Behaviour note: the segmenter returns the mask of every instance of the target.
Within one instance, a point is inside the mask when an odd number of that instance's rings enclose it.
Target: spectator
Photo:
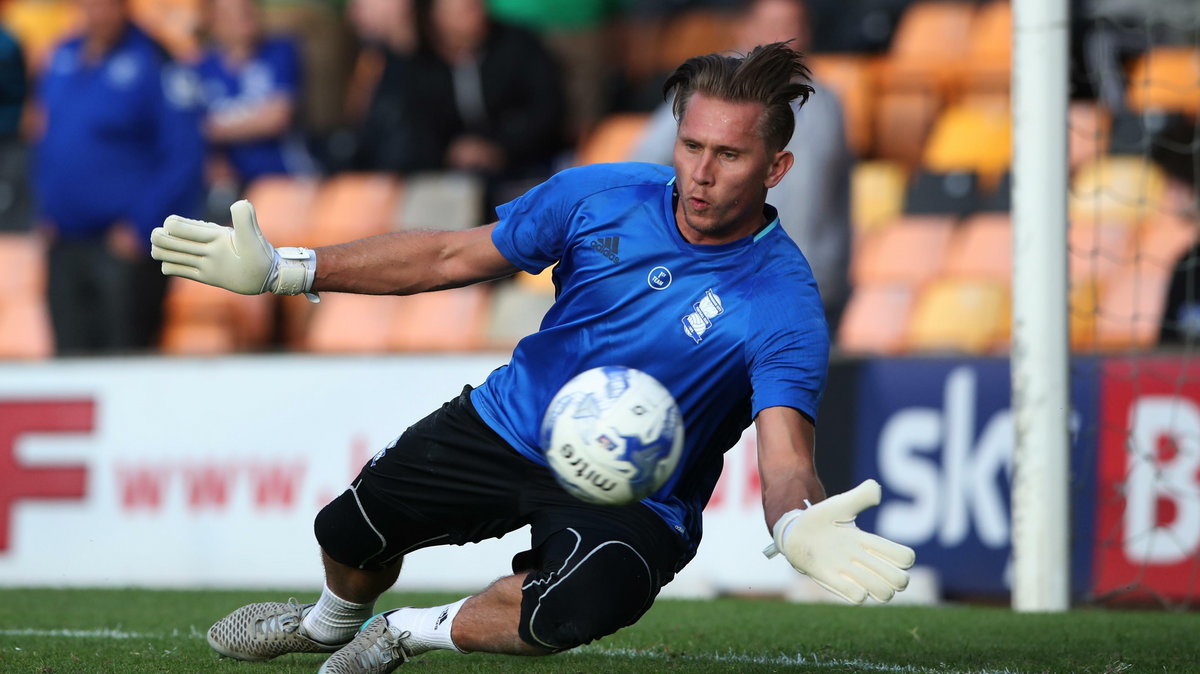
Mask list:
[[[786,149],[796,155],[795,165],[778,185],[769,191],[768,202],[780,209],[782,226],[801,249],[811,265],[822,296],[830,329],[834,331],[850,292],[848,275],[851,236],[849,208],[850,175],[853,159],[846,140],[841,106],[832,92],[817,80],[812,83],[817,93],[796,113],[794,135]],[[789,40],[794,49],[802,52],[809,44],[809,27],[806,3],[802,0],[751,0],[745,7],[738,24],[739,44],[747,49],[759,44]],[[632,160],[666,164],[671,162],[677,127],[671,108],[671,101],[667,101],[654,111],[643,137],[633,151]]]
[[[209,210],[224,215],[244,186],[265,175],[314,173],[315,166],[294,123],[301,80],[301,67],[298,53],[291,38],[282,36],[264,37],[258,0],[208,0],[206,21],[210,44],[205,50],[197,67],[205,99],[206,113],[203,128],[210,147],[208,178],[210,189]]]
[[[27,93],[27,80],[26,65],[20,45],[7,29],[0,27],[0,231],[25,231],[28,227],[27,151],[21,136],[21,120]]]
[[[137,350],[155,346],[161,326],[165,288],[157,263],[148,257],[148,233],[174,211],[198,212],[202,186],[203,139],[199,127],[199,93],[192,72],[178,65],[146,34],[130,22],[128,0],[78,0],[82,32],[54,49],[39,87],[45,128],[36,149],[35,188],[41,225],[48,238],[48,300],[58,354],[74,354]]]
[[[426,171],[466,171],[488,179],[489,208],[550,173],[554,157],[563,149],[565,106],[557,64],[532,32],[491,19],[482,0],[416,0],[417,49],[412,56],[390,53],[364,128],[355,167],[368,170],[389,170],[404,174]]]

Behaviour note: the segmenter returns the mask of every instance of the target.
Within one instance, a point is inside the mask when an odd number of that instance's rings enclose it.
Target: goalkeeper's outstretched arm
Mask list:
[[[273,293],[287,295],[306,293],[314,302],[318,291],[403,295],[461,286],[511,275],[518,268],[503,257],[490,238],[494,224],[464,231],[397,232],[314,250],[299,248],[274,248],[263,236],[251,203],[242,200],[231,206],[232,228],[173,215],[151,233],[152,257],[162,262],[162,273],[187,278],[243,294]]]
[[[814,430],[812,424],[796,410],[784,407],[762,409],[756,420],[759,444],[759,464],[764,510],[774,540],[764,552],[769,558],[782,553],[795,568],[829,591],[851,603],[861,603],[869,596],[879,602],[886,602],[909,584],[907,570],[915,561],[915,554],[910,548],[857,528],[854,521],[859,512],[880,502],[882,489],[874,480],[868,480],[848,492],[826,498],[814,466]]]

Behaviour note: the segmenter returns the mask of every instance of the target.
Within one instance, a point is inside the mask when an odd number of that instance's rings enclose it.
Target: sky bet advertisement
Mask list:
[[[907,359],[865,361],[858,370],[854,482],[874,476],[884,487],[883,503],[859,515],[861,527],[915,548],[919,564],[937,569],[944,595],[1007,596],[1010,588],[1011,538],[1010,498],[1014,439],[1010,373],[1008,359]],[[1095,361],[1075,362],[1071,376],[1073,412],[1071,418],[1072,590],[1076,597],[1087,592],[1092,551],[1098,387]]]

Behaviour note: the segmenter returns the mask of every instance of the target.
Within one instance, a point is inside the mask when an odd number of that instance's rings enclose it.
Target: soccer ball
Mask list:
[[[651,375],[636,369],[620,366],[604,366],[582,372],[566,383],[553,398],[543,418],[540,440],[550,467],[557,480],[569,493],[586,502],[604,505],[622,505],[642,499],[659,489],[671,476],[679,462],[684,442],[684,432],[680,411],[670,392]]]

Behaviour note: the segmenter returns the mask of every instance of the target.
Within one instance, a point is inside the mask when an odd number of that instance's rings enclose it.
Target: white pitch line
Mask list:
[[[761,656],[733,653],[700,653],[672,654],[660,651],[623,648],[609,648],[601,646],[586,646],[578,648],[575,652],[613,657],[667,661],[683,661],[776,666],[801,666],[832,669],[839,668],[849,668],[859,671],[887,674],[1022,674],[1019,670],[1003,669],[972,669],[964,670],[888,664],[859,659],[829,658],[803,654],[770,656]],[[194,628],[186,635],[177,630],[170,634],[126,631],[116,628],[108,628],[85,630],[55,629],[0,629],[0,636],[10,636],[127,639],[198,638],[203,636]]]

